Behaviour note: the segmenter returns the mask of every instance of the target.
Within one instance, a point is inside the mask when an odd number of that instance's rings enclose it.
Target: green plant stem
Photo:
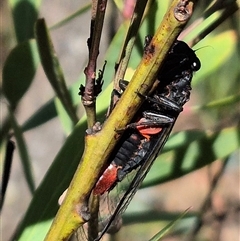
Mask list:
[[[121,53],[120,58],[118,62],[119,63],[114,82],[114,89],[120,91],[119,86],[119,80],[124,78],[124,77],[128,64],[131,54],[135,41],[141,22],[144,11],[148,0],[145,0],[141,1],[137,1],[134,10],[130,24],[124,44]]]
[[[88,134],[86,137],[85,149],[84,154],[70,185],[66,196],[58,212],[44,241],[62,240],[66,240],[69,235],[85,222],[87,221],[88,217],[86,212],[87,208],[87,203],[89,195],[100,175],[101,171],[120,136],[115,130],[123,129],[131,120],[144,100],[140,95],[147,95],[156,79],[157,72],[162,62],[173,43],[189,19],[192,13],[192,8],[196,1],[189,1],[187,6],[188,12],[179,11],[179,4],[184,1],[174,0],[166,14],[164,19],[153,38],[150,44],[153,51],[145,54],[136,71],[126,90],[113,110],[111,114],[103,126],[101,131],[93,134]]]

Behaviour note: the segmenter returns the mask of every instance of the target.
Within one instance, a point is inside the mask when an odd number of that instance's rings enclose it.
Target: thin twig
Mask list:
[[[99,203],[99,196],[93,195],[91,195],[91,197],[89,201],[89,209],[91,216],[91,217],[88,223],[88,239],[89,241],[93,240],[98,237],[98,231],[99,233],[98,226],[98,221]]]
[[[107,0],[97,0],[99,1],[94,0],[92,6],[92,13],[90,31],[90,37],[88,40],[89,56],[89,60],[87,66],[84,71],[86,78],[85,87],[81,86],[80,89],[80,93],[82,96],[82,102],[85,108],[89,128],[95,124],[96,120],[96,97],[100,91],[96,90],[96,82],[95,84],[96,76],[96,69],[97,59],[99,52],[99,48],[100,42],[103,26],[104,18],[107,4]],[[100,88],[101,90],[101,85]]]
[[[144,0],[142,1],[136,1],[136,3],[133,14],[131,19],[130,26],[127,33],[118,63],[114,84],[114,89],[120,91],[118,83],[120,79],[123,79],[126,71],[131,54],[135,41],[141,22],[145,8],[147,4],[148,0]]]

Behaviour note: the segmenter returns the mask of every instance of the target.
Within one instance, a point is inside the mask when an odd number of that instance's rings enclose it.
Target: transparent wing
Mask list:
[[[168,127],[163,129],[161,133],[155,137],[155,142],[152,141],[152,144],[150,148],[148,153],[144,157],[143,164],[136,170],[133,178],[129,184],[128,176],[132,176],[133,173],[131,173],[127,176],[125,178],[121,184],[121,187],[125,187],[120,191],[120,194],[116,193],[117,194],[113,199],[112,208],[112,213],[109,218],[105,220],[106,224],[100,233],[99,237],[95,241],[99,241],[108,230],[111,225],[117,220],[121,219],[121,216],[128,206],[135,194],[138,188],[144,179],[151,167],[154,161],[163,147],[167,140],[174,124],[174,123]],[[114,192],[115,187],[109,194],[113,191]],[[119,200],[116,202],[116,198]]]

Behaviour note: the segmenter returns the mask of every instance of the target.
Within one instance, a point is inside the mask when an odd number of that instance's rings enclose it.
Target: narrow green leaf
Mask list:
[[[20,153],[21,160],[24,172],[25,178],[27,182],[30,192],[33,194],[35,190],[35,186],[33,178],[33,174],[31,162],[28,154],[26,143],[23,136],[22,131],[19,126],[11,110],[9,110],[9,112],[11,120],[12,127],[14,131],[14,135],[16,139],[19,153]]]
[[[86,5],[82,7],[78,10],[66,18],[57,23],[50,27],[50,30],[54,30],[62,26],[67,24],[72,20],[79,16],[80,15],[84,13],[91,8],[91,4],[89,3],[87,4]]]
[[[235,94],[237,95],[232,95],[227,97],[216,100],[213,101],[207,104],[200,106],[195,106],[192,108],[194,111],[210,109],[215,108],[220,108],[224,106],[228,106],[238,103],[240,100],[240,94]]]
[[[157,211],[153,206],[149,207],[149,203],[145,203],[145,204],[139,207],[138,208],[139,202],[137,204],[137,201],[133,199],[128,209],[123,215],[123,220],[124,226],[131,225],[131,224],[153,222],[160,222],[164,221],[170,222],[177,219],[183,213],[181,212]],[[190,212],[186,213],[185,218],[194,218],[196,217],[198,213],[194,212]],[[132,206],[135,206],[137,210],[131,210],[135,208]]]
[[[63,192],[68,186],[76,169],[82,155],[84,147],[84,143],[85,131],[87,127],[86,122],[86,117],[83,117],[74,128],[71,134],[69,135],[61,149],[58,153],[49,169],[47,174],[42,182],[35,192],[33,199],[25,215],[14,240],[27,241],[42,241],[44,238],[51,224],[52,220],[56,213],[58,208],[58,199]],[[99,113],[99,118],[104,119],[105,112],[100,112]],[[100,101],[101,97],[98,102],[102,103],[105,101]],[[100,111],[101,111],[101,106],[99,106]]]
[[[22,128],[23,133],[24,132],[37,127],[40,125],[41,125],[56,117],[57,115],[57,113],[56,108],[52,99],[43,105],[25,122],[24,123],[21,128]]]
[[[30,40],[16,46],[10,53],[4,65],[3,70],[3,92],[13,108],[15,108],[17,104],[29,87],[32,82],[39,62],[39,58],[36,44],[35,40]]]
[[[47,122],[58,115],[57,110],[55,104],[55,98],[53,98],[48,101],[43,105],[28,119],[26,121],[22,126],[22,130],[25,131],[27,131],[38,126],[43,124]],[[76,81],[69,89],[69,91],[73,105],[76,106],[79,104],[80,98],[78,94],[79,83],[77,82]]]
[[[177,222],[183,218],[188,211],[188,209],[183,213],[175,220],[171,222],[163,229],[159,232],[152,238],[148,241],[157,241],[161,239],[167,232],[169,232],[170,229],[174,227],[172,226],[175,226]]]
[[[54,101],[57,113],[58,113],[58,118],[60,119],[63,129],[63,131],[67,134],[65,135],[69,135],[69,132],[70,134],[73,128],[74,127],[72,122],[70,118],[69,117],[69,116],[61,103],[62,102],[58,99],[60,98],[54,98]]]
[[[11,0],[9,1],[12,12],[16,36],[18,43],[20,43],[34,37],[34,26],[36,19],[37,21],[38,13],[38,9],[41,3],[41,0]]]
[[[194,47],[197,51],[196,53],[200,60],[202,64],[201,69],[197,73],[193,81],[193,87],[201,81],[207,81],[209,75],[221,69],[226,67],[225,65],[232,57],[232,56],[237,49],[237,40],[235,32],[231,30],[215,35],[211,34],[209,35],[195,46]],[[198,48],[202,48],[199,51]],[[218,82],[219,84],[219,79]]]
[[[0,211],[1,213],[4,202],[5,196],[9,181],[10,177],[11,170],[13,158],[13,154],[15,147],[14,142],[10,140],[4,140],[0,146],[1,160],[2,158],[1,163],[0,174],[1,178],[0,195]]]
[[[55,52],[53,46],[49,33],[44,20],[43,19],[39,19],[36,24],[36,39],[38,47],[42,65],[50,83],[55,91],[57,95],[64,107],[69,116],[74,124],[76,124],[78,120],[75,109],[72,103],[70,95],[68,91],[62,70],[59,61]]]
[[[86,127],[86,118],[84,118],[76,125],[72,133],[69,135],[61,149],[58,153],[53,163],[49,169],[47,174],[41,184],[37,189],[35,193],[32,201],[18,230],[17,236],[13,240],[30,241],[42,241],[44,238],[48,230],[52,220],[58,209],[58,199],[63,192],[68,186],[72,178],[73,174],[76,169],[82,155],[84,147],[84,139]]]

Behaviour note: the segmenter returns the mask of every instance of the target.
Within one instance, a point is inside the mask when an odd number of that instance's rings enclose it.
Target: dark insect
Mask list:
[[[110,227],[121,215],[125,210],[148,172],[151,166],[167,140],[174,124],[179,114],[183,109],[183,105],[189,100],[191,87],[191,82],[194,72],[200,69],[201,64],[194,51],[185,43],[181,41],[176,41],[170,50],[161,69],[160,69],[156,83],[158,87],[148,96],[141,96],[146,99],[132,121],[126,128],[122,137],[111,157],[111,162],[102,175],[96,185],[93,191],[93,195],[102,195],[114,191],[116,185],[124,179],[130,173],[134,172],[134,176],[128,185],[127,189],[122,192],[117,203],[109,217],[104,220],[104,226],[98,237],[95,241],[100,240],[105,233],[109,231]],[[123,92],[129,82],[124,81],[120,81],[120,86]]]

